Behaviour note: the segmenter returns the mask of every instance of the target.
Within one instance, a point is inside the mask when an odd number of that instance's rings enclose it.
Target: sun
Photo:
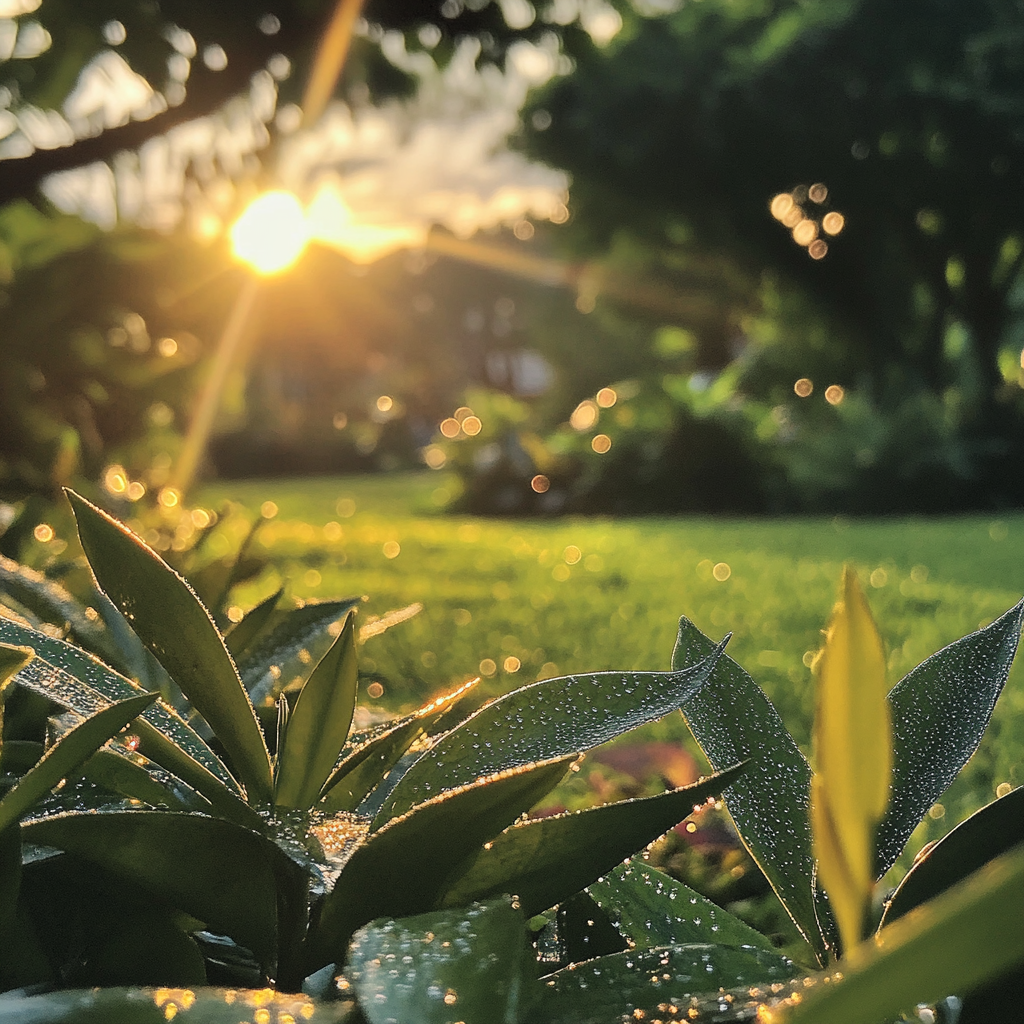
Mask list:
[[[231,228],[230,235],[233,251],[237,258],[250,265],[261,275],[270,276],[280,273],[294,264],[302,254],[309,240],[309,232],[306,215],[298,198],[290,192],[279,190],[262,194],[250,204]]]

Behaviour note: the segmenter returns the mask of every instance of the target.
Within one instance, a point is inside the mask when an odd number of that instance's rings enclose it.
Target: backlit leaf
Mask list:
[[[826,952],[817,921],[812,885],[813,864],[808,813],[811,768],[764,692],[736,661],[723,654],[705,686],[683,703],[682,711],[689,727],[714,769],[720,771],[741,761],[750,760],[749,770],[724,791],[725,804],[745,845],[823,966]],[[684,617],[680,622],[672,666],[682,668],[695,665],[715,649],[715,644]]]
[[[116,701],[146,692],[135,683],[119,675],[93,657],[71,645],[0,617],[0,641],[31,646],[38,656],[16,676],[18,684],[82,716],[88,716]],[[197,734],[170,708],[158,701],[144,711],[133,727],[140,738],[139,751],[181,779],[208,799],[220,814],[255,828],[263,827],[261,820],[240,797],[240,789],[221,761]]]
[[[1018,846],[980,869],[964,881],[881,930],[872,942],[861,943],[841,962],[842,978],[801,993],[801,1002],[786,1013],[772,1010],[771,1019],[790,1024],[861,1024],[865,1021],[891,1019],[919,1004],[934,1003],[951,994],[962,995],[984,982],[1001,975],[1024,958],[1024,847]]]
[[[887,902],[881,925],[885,926],[959,882],[994,858],[1024,841],[1024,786],[987,805],[958,825],[942,839],[922,852]]]
[[[448,880],[460,863],[546,795],[562,778],[573,758],[561,758],[505,771],[440,795],[421,804],[403,816],[392,819],[358,847],[347,862],[333,890],[324,899],[318,921],[311,930],[306,967],[308,973],[332,961],[341,961],[354,930],[379,917],[405,917],[435,908]]]
[[[238,668],[244,684],[254,704],[259,705],[273,700],[286,686],[303,683],[334,641],[329,628],[341,621],[346,613],[361,603],[361,598],[351,598],[346,600],[320,603],[312,602],[288,612],[271,631],[246,648],[239,658]]]
[[[708,943],[732,946],[759,946],[772,951],[771,940],[684,884],[637,859],[615,868],[588,887],[588,894],[609,916],[619,933],[637,949],[689,943]]]
[[[357,696],[358,676],[353,620],[351,614],[336,641],[320,661],[303,687],[287,721],[283,747],[278,753],[275,802],[278,806],[308,809],[318,798],[336,763],[349,733]]]
[[[894,863],[914,829],[963,768],[977,748],[1006,680],[1017,649],[1024,617],[1024,599],[986,627],[959,640],[930,657],[907,674],[889,693],[892,719],[894,751],[891,800],[888,812],[878,828],[875,873],[878,878]]]
[[[79,535],[98,583],[124,615],[132,627],[215,732],[253,799],[270,802],[272,795],[270,759],[255,713],[222,638],[209,614],[185,580],[124,526],[73,492],[67,492],[78,522]]]
[[[792,964],[779,954],[757,947],[736,948],[709,944],[680,944],[637,951],[631,950],[596,958],[561,970],[541,981],[543,996],[528,1020],[553,1024],[608,1024],[612,1021],[658,1019],[687,1021],[692,998],[707,994],[718,994],[718,990],[781,981],[796,973]],[[728,1002],[719,1007],[715,999],[715,1009],[730,1011]],[[675,1009],[678,1016],[668,1016],[667,1005]]]
[[[693,785],[651,797],[617,802],[578,812],[536,819],[510,828],[478,851],[473,859],[454,873],[444,896],[444,905],[455,905],[504,893],[515,893],[528,917],[541,912],[579,891],[685,819],[710,796],[717,795],[745,770],[741,765]]]
[[[714,667],[726,640],[697,663],[671,672],[601,672],[545,680],[522,687],[486,705],[438,741],[407,772],[374,819],[374,829],[431,796],[493,772],[585,751],[635,727],[663,717],[701,689]]]
[[[97,712],[58,740],[0,801],[0,832],[18,820],[51,789],[82,765],[93,753],[134,719],[157,698],[157,694],[141,694],[116,703]]]
[[[354,986],[359,1003],[371,1024],[388,1024],[393,1021],[414,1021],[418,1024],[447,1024],[455,1018],[467,1024],[514,1024],[519,1021],[534,981],[534,968],[523,913],[512,908],[506,898],[454,910],[434,912],[398,920],[380,919],[358,930],[350,946],[344,975]]]
[[[844,949],[849,950],[864,937],[874,881],[873,871],[875,830],[888,805],[892,758],[891,730],[886,692],[886,662],[882,641],[855,573],[848,566],[843,573],[842,595],[833,612],[824,647],[816,659],[817,701],[814,731],[815,774],[812,780],[810,816],[813,846],[819,876],[833,908]]]
[[[284,589],[279,589],[250,610],[225,636],[225,643],[230,653],[236,660],[254,641],[271,619]]]

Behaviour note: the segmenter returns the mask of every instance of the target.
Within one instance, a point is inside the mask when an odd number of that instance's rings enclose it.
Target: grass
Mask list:
[[[813,518],[758,520],[656,517],[627,519],[495,520],[440,514],[439,476],[430,473],[387,477],[261,481],[210,485],[198,498],[212,508],[231,498],[255,513],[268,500],[278,511],[258,535],[273,568],[235,593],[240,607],[248,607],[283,583],[298,597],[323,599],[359,594],[370,595],[362,615],[378,615],[419,601],[421,614],[367,642],[361,660],[385,688],[376,702],[402,707],[481,673],[489,693],[500,693],[540,677],[586,670],[668,668],[679,615],[687,615],[713,639],[733,631],[729,651],[766,690],[799,743],[808,748],[813,706],[810,660],[834,602],[843,562],[857,567],[887,646],[892,683],[934,651],[995,618],[1024,595],[1024,515],[872,520]],[[915,834],[911,851],[939,836],[995,795],[999,783],[1024,783],[1024,666],[1019,658],[978,755]],[[648,728],[646,737],[690,742],[679,715]]]

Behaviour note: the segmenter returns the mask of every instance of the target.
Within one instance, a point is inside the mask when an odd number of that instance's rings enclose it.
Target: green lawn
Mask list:
[[[444,480],[431,473],[402,476],[223,483],[209,486],[198,498],[213,508],[231,498],[255,512],[268,500],[279,510],[258,537],[274,568],[236,594],[240,607],[247,607],[285,582],[297,597],[322,599],[367,594],[363,617],[422,602],[423,613],[367,642],[361,659],[385,687],[380,703],[406,706],[483,672],[491,694],[546,676],[588,670],[668,667],[678,616],[685,614],[714,639],[733,631],[729,652],[760,682],[801,744],[807,746],[812,716],[812,679],[807,665],[831,610],[844,561],[857,567],[890,653],[891,682],[939,648],[990,621],[1024,595],[1024,514],[933,519],[848,520],[824,518],[761,520],[656,517],[627,519],[497,520],[439,514],[436,503]],[[1024,782],[1024,664],[1017,663],[980,752],[915,838],[914,847],[940,834],[993,795],[998,784]],[[685,740],[685,728],[677,715],[648,729],[650,737]]]

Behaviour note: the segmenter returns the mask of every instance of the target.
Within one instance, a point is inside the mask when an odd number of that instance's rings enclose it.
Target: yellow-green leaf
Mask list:
[[[885,657],[882,642],[855,573],[846,567],[843,578],[842,595],[833,612],[824,647],[817,660],[817,707],[814,735],[816,773],[812,781],[810,814],[814,854],[818,864],[818,874],[833,907],[844,948],[851,949],[862,937],[873,884],[874,834],[888,804],[892,765],[892,739],[885,675]]]

